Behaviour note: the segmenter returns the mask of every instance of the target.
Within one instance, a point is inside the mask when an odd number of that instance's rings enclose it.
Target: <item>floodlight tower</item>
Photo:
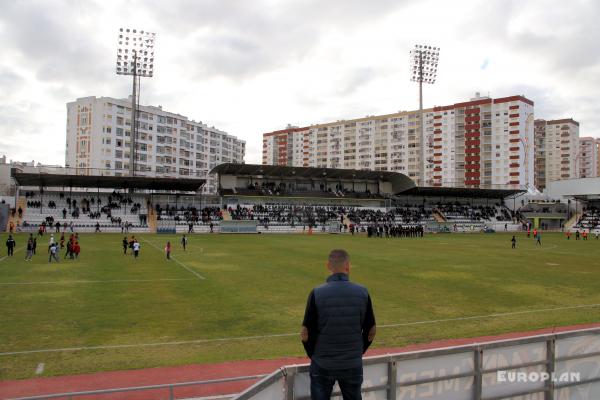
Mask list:
[[[419,83],[419,112],[421,123],[421,137],[420,156],[421,162],[420,175],[420,185],[425,185],[425,135],[423,115],[423,94],[422,87],[424,83],[434,84],[436,79],[440,48],[426,45],[420,45],[416,44],[414,49],[410,51],[411,71],[411,80]]]
[[[140,30],[125,28],[120,28],[119,32],[117,56],[116,69],[116,73],[120,75],[131,75],[133,78],[132,105],[130,143],[130,161],[129,166],[130,176],[135,176],[137,118],[137,109],[139,105],[135,99],[139,99],[140,77],[153,77],[154,51],[155,33],[147,32]]]

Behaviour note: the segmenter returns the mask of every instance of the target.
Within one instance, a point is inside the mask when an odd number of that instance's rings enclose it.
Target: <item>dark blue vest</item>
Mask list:
[[[349,282],[347,274],[338,273],[330,276],[326,283],[314,289],[314,294],[318,317],[318,335],[312,360],[316,362],[322,369],[344,369],[361,367],[363,350],[362,329],[368,302],[368,292],[365,287]]]

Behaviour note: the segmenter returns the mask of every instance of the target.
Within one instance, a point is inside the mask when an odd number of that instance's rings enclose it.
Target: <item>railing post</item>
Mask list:
[[[173,386],[169,386],[169,400],[174,400],[174,388]]]
[[[549,378],[546,383],[545,400],[554,400],[554,384],[552,376],[555,371],[555,363],[556,337],[554,336],[546,341],[546,370],[549,376]]]
[[[397,381],[397,363],[393,358],[388,361],[388,377],[387,381],[388,385],[387,394],[387,400],[396,400],[396,396],[397,388],[396,389]]]
[[[474,400],[481,400],[482,394],[482,387],[483,351],[479,346],[474,351],[474,374],[473,397]]]
[[[296,369],[294,368],[284,368],[284,372],[285,392],[285,400],[293,400],[294,398],[294,389],[296,373]]]

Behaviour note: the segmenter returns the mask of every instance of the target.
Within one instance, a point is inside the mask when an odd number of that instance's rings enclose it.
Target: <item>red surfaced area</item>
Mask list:
[[[268,374],[285,365],[308,363],[308,358],[296,357],[271,360],[238,361],[213,364],[201,364],[173,367],[166,367],[137,370],[106,372],[80,375],[5,381],[0,381],[0,398],[6,399],[47,394],[130,387],[216,379],[263,374]],[[400,348],[371,349],[365,355],[372,356],[464,345],[575,330],[600,327],[600,323],[590,324],[551,328],[525,332],[518,332],[492,336],[437,341],[425,344],[412,345]],[[238,393],[253,384],[256,380],[219,383],[180,388],[175,389],[175,398],[186,398]],[[168,390],[162,389],[146,391],[81,397],[87,399],[119,399],[146,400],[168,398]]]

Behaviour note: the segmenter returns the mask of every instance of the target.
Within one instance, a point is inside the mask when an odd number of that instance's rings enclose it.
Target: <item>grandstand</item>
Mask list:
[[[197,191],[204,184],[204,180],[138,177],[25,173],[15,169],[11,174],[18,187],[14,209],[8,223],[23,231],[38,230],[40,225],[75,229],[82,231],[120,232],[124,230],[135,232],[184,232],[197,233],[220,232],[221,221],[251,221],[256,221],[256,232],[271,233],[306,232],[310,227],[319,232],[366,232],[369,227],[387,226],[422,227],[430,231],[470,232],[485,229],[518,230],[522,225],[519,215],[505,206],[506,199],[519,194],[517,190],[507,190],[418,187],[406,175],[389,172],[253,165],[247,164],[221,164],[210,171],[218,176],[218,196],[200,196]]]
[[[174,180],[165,178],[106,176],[25,173],[13,168],[11,174],[17,186],[15,205],[9,222],[22,231],[36,231],[40,227],[75,230],[82,232],[96,231],[105,232],[156,232],[158,219],[175,220],[183,219],[197,225],[205,224],[215,217],[213,208],[207,207],[205,211],[200,207],[194,207],[195,194],[206,181],[199,179],[182,179]],[[187,195],[185,200],[182,204],[179,197]]]
[[[311,226],[322,228],[338,221],[346,231],[351,226],[363,231],[370,226],[386,225],[423,226],[432,230],[451,229],[455,231],[478,231],[486,227],[516,230],[521,226],[514,213],[505,206],[505,199],[522,192],[517,190],[472,189],[452,188],[417,188],[409,178],[402,174],[390,172],[347,170],[320,168],[228,164],[222,164],[211,171],[219,175],[218,185],[227,216],[234,220],[256,220],[261,228],[274,227],[278,230],[298,231],[298,226]]]

